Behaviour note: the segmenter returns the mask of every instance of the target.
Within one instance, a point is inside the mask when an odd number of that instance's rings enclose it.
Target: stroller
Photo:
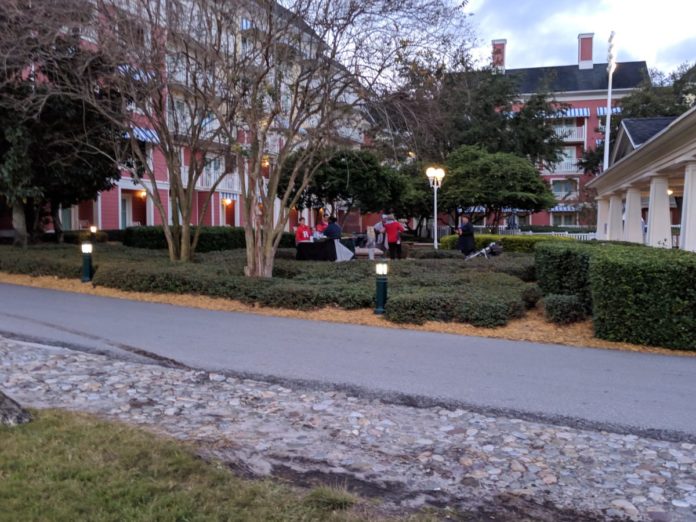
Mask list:
[[[496,256],[502,254],[503,250],[502,246],[493,242],[489,244],[489,245],[482,249],[473,253],[472,253],[465,257],[465,261],[471,259],[481,256],[485,257],[487,259],[492,256]]]

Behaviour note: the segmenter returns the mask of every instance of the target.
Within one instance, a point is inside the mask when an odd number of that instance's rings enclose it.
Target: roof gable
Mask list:
[[[592,68],[581,69],[576,65],[541,67],[514,69],[506,69],[505,74],[517,80],[519,92],[527,94],[546,91],[551,92],[598,91],[607,90],[608,84],[607,63],[594,64]],[[612,78],[612,89],[632,89],[638,87],[642,81],[649,77],[647,65],[645,61],[618,63]]]

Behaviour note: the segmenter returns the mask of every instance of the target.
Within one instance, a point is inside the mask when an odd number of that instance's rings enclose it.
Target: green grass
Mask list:
[[[0,521],[163,521],[342,521],[375,520],[362,509],[347,511],[358,503],[358,499],[347,492],[336,488],[320,487],[307,494],[277,482],[245,480],[237,477],[220,464],[205,462],[184,445],[121,424],[104,422],[86,415],[50,410],[35,412],[35,421],[15,428],[0,428]]]

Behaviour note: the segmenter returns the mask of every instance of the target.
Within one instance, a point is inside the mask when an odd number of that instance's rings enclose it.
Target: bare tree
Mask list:
[[[201,228],[192,233],[191,222],[200,223],[218,186],[240,184],[247,250],[246,275],[271,278],[275,255],[292,207],[313,176],[313,169],[302,168],[306,164],[321,165],[314,160],[327,144],[358,147],[368,122],[365,106],[394,84],[401,66],[419,57],[431,57],[452,44],[451,21],[463,18],[462,6],[443,0],[301,0],[279,2],[262,0],[74,0],[74,8],[91,14],[87,23],[82,13],[72,30],[81,32],[87,45],[97,47],[99,64],[86,63],[73,74],[52,78],[53,88],[94,106],[122,130],[114,146],[115,158],[146,190],[160,216],[172,260],[190,261]],[[279,190],[280,175],[291,151],[301,154],[285,190]],[[196,217],[194,199],[200,191],[205,195]],[[166,163],[167,176],[162,176],[157,159]],[[54,58],[48,55],[36,59],[47,64]]]

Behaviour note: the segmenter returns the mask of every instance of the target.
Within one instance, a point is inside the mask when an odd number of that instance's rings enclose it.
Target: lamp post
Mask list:
[[[380,262],[375,264],[376,272],[376,307],[374,311],[375,314],[380,315],[385,313],[385,307],[387,299],[387,284],[388,264],[385,262]]]
[[[82,258],[82,272],[81,281],[84,283],[92,281],[93,271],[92,257],[93,247],[92,243],[85,242],[81,244]]]
[[[606,171],[609,167],[610,132],[611,109],[612,81],[613,73],[616,67],[615,55],[613,39],[615,35],[615,31],[611,31],[609,39],[608,58],[607,70],[608,76],[608,84],[607,107],[605,122],[605,137],[604,146],[603,171]]]
[[[433,226],[434,248],[436,251],[438,248],[437,225],[437,192],[441,185],[445,174],[444,168],[429,167],[425,172],[430,184],[434,191],[434,215]]]
[[[91,225],[89,229],[90,231],[90,240],[93,245],[96,241],[97,226],[93,225]]]

